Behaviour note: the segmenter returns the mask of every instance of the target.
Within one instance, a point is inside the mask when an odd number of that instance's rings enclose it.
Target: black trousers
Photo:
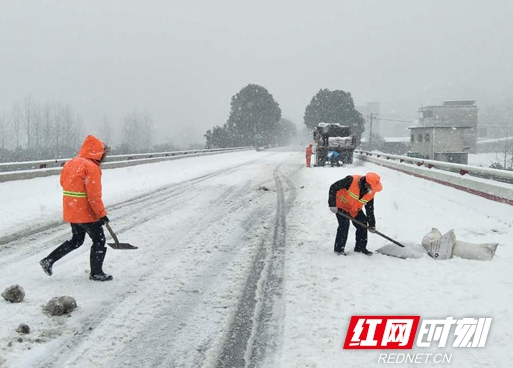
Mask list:
[[[96,274],[102,274],[102,266],[106,253],[106,248],[105,246],[106,240],[101,221],[92,223],[84,223],[80,224],[76,223],[71,223],[72,234],[72,238],[62,244],[46,257],[52,264],[74,250],[79,248],[84,242],[86,233],[90,237],[93,243],[92,244],[90,256],[91,269],[91,273]]]
[[[335,252],[339,252],[344,251],[346,244],[348,236],[349,228],[349,224],[350,220],[338,214],[336,214],[339,226],[338,227],[335,241],[334,250]],[[354,222],[352,222],[356,229],[356,234],[355,251],[361,251],[366,250],[367,243],[368,239],[368,233],[367,229],[359,225]],[[355,219],[367,225],[367,219],[363,211],[359,211],[356,216]]]

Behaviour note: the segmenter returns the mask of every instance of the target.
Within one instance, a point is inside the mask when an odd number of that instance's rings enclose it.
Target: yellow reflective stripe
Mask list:
[[[344,203],[348,203],[346,199],[341,195],[339,197],[340,201],[341,199]]]
[[[350,191],[348,191],[349,195],[353,198],[359,201],[360,202],[365,204],[369,202],[368,201],[362,198],[361,200],[357,195]]]
[[[84,198],[86,197],[86,193],[84,192],[79,192],[63,191],[63,195],[66,196],[80,198]]]

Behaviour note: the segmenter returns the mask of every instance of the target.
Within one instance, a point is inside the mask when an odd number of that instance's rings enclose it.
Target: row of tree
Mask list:
[[[71,106],[57,102],[47,102],[41,103],[28,96],[22,101],[14,104],[9,112],[0,113],[0,162],[52,159],[71,157],[76,154],[84,137],[92,132],[89,123],[87,131],[83,132],[84,123],[80,115],[75,112]],[[171,149],[171,145],[154,147],[153,142],[154,128],[153,119],[149,113],[133,110],[124,117],[121,123],[120,139],[114,136],[112,122],[105,117],[102,125],[95,134],[109,144],[114,140],[122,143],[113,147],[113,154],[128,154],[165,148]]]
[[[75,152],[77,144],[80,138],[80,127],[82,121],[79,115],[75,113],[71,106],[59,103],[48,103],[41,104],[28,97],[21,102],[15,103],[9,113],[0,113],[0,161],[18,161],[27,159],[50,158],[58,158]]]
[[[216,126],[205,133],[207,148],[212,148],[246,146],[255,146],[255,147],[290,144],[297,134],[297,130],[295,124],[281,116],[281,109],[271,94],[264,87],[254,84],[249,84],[232,97],[230,114],[226,123],[221,126]],[[364,130],[364,118],[355,108],[353,100],[350,93],[338,90],[321,89],[313,98],[305,110],[304,123],[306,129],[312,132],[319,122],[332,123],[340,123],[351,127],[359,142]]]
[[[10,113],[0,114],[0,161],[16,161],[70,157],[76,153],[85,134],[82,132],[83,120],[70,106],[62,103],[39,102],[27,96],[22,102],[14,104]],[[230,114],[226,123],[207,131],[205,135],[207,148],[246,146],[276,146],[290,144],[297,136],[296,124],[287,119],[283,118],[280,106],[266,88],[255,84],[249,84],[232,97]],[[342,123],[352,127],[359,140],[363,132],[364,119],[356,110],[350,93],[339,90],[332,91],[322,88],[313,98],[305,110],[304,121],[305,129],[312,131],[319,122],[334,123]],[[153,146],[154,125],[151,115],[147,112],[141,112],[134,110],[126,115],[122,120],[121,139],[115,139],[111,121],[105,117],[102,125],[97,131],[97,135],[109,144],[114,139],[121,143],[113,148],[113,153],[121,154],[174,149],[171,145]],[[89,125],[86,134],[92,133]]]

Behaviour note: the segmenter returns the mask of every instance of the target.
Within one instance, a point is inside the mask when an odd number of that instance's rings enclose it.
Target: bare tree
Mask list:
[[[47,149],[51,147],[52,143],[53,122],[54,120],[53,112],[53,108],[51,104],[47,102],[44,106],[42,113],[42,123],[43,127],[41,137],[41,144],[43,148]]]
[[[7,134],[7,127],[6,118],[4,114],[0,115],[0,147],[1,149],[5,149],[5,142]]]
[[[34,108],[34,104],[31,97],[26,97],[23,103],[22,108],[22,114],[23,124],[25,128],[27,140],[27,147],[28,149],[32,148],[32,133],[33,128],[32,126],[33,122]]]
[[[77,119],[74,113],[68,104],[61,109],[62,119],[63,124],[62,125],[63,133],[63,137],[65,145],[70,146],[74,146],[76,142],[78,136],[77,127]]]
[[[143,125],[142,123],[143,129],[143,134],[142,147],[147,150],[151,148],[153,143],[153,137],[154,125],[153,120],[151,116],[146,110],[142,117],[143,121]]]
[[[148,150],[152,146],[153,128],[153,120],[147,111],[143,114],[142,114],[134,110],[125,117],[123,123],[123,141],[122,145],[124,150],[135,152],[139,152],[143,150]]]
[[[33,145],[36,150],[38,150],[41,148],[42,134],[42,113],[39,104],[34,104],[32,111],[33,111],[32,117],[33,121],[33,135],[34,139],[33,141]]]
[[[103,136],[103,141],[109,144],[111,144],[112,129],[112,125],[110,119],[106,116],[108,115],[104,115],[103,118],[102,132]]]
[[[495,161],[494,165],[497,166],[496,163],[499,163],[503,169],[513,170],[513,128],[509,127],[505,127],[501,135],[503,138],[497,140],[496,144],[494,144],[495,149],[494,151]]]
[[[65,143],[69,142],[69,140],[72,134],[73,121],[73,117],[72,112],[69,106],[65,105],[61,110],[62,123],[63,141]]]
[[[60,103],[56,103],[54,107],[53,121],[52,136],[52,146],[56,147],[60,147],[62,139],[63,133],[63,119],[64,121],[62,114],[63,108],[61,104]]]
[[[14,104],[12,110],[12,119],[14,134],[15,134],[16,148],[20,147],[20,130],[21,112],[20,108],[18,104]]]

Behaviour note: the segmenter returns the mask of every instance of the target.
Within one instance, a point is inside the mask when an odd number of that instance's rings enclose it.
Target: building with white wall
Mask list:
[[[439,127],[443,129],[438,133],[443,134],[443,132],[449,132],[448,127],[462,130],[456,135],[467,135],[464,137],[465,145],[464,150],[469,153],[477,153],[477,138],[478,116],[478,109],[473,100],[462,100],[460,101],[445,101],[442,105],[430,106],[426,106],[419,109],[421,116],[419,122],[419,127]],[[438,139],[449,141],[454,140],[455,132],[451,132],[451,137],[444,138],[439,135]],[[460,146],[452,148],[454,150],[460,150]]]
[[[469,136],[468,132],[472,129],[471,127],[437,126],[416,126],[409,128],[411,132],[410,141],[410,150],[408,154],[411,157],[417,157],[426,159],[444,161],[464,164],[468,164],[469,142]]]

